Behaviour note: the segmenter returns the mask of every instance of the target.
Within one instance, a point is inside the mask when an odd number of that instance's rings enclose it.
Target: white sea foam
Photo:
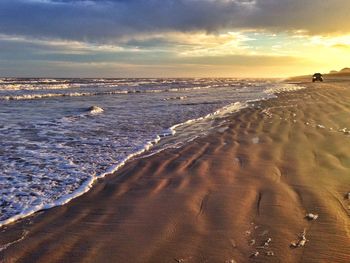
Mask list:
[[[88,110],[90,114],[98,114],[104,112],[104,109],[98,106],[91,106]]]
[[[134,157],[139,155],[148,150],[161,139],[158,135],[154,140],[147,143],[139,150],[129,155],[124,159],[116,165],[111,167],[105,172],[101,174],[96,176],[92,176],[87,180],[83,183],[82,183],[80,187],[71,193],[64,196],[50,203],[44,205],[44,204],[37,205],[23,210],[19,213],[7,219],[0,222],[0,227],[14,222],[18,220],[29,216],[39,211],[46,210],[57,206],[61,206],[67,203],[73,199],[78,197],[89,191],[97,179],[102,178],[117,171],[119,169],[125,165],[128,160]]]
[[[84,92],[71,92],[49,93],[38,93],[26,94],[6,95],[0,96],[0,100],[8,100],[6,101],[15,100],[27,100],[44,99],[56,97],[76,97],[91,96],[114,95],[133,94],[156,93],[162,93],[181,92],[195,90],[206,89],[209,87],[195,87],[191,88],[161,89],[137,90],[126,90],[106,91]],[[186,98],[180,96],[178,97],[173,97],[180,100]]]
[[[74,87],[74,85],[72,84],[64,84],[52,85],[54,84],[47,85],[19,84],[0,84],[0,90],[10,90],[14,91],[19,90],[46,90],[50,89],[55,90],[64,89],[68,89]]]
[[[55,97],[75,97],[88,96],[109,95],[125,94],[132,93],[137,93],[137,91],[109,91],[107,92],[81,92],[61,93],[55,93],[35,94],[30,94],[12,95],[0,96],[0,100],[26,100],[43,99]]]
[[[26,230],[24,230],[20,238],[11,242],[5,244],[0,246],[0,252],[4,251],[5,250],[11,246],[15,244],[20,242],[25,239],[29,232]]]
[[[298,85],[292,84],[288,84],[280,83],[277,85],[272,86],[274,87],[269,88],[264,91],[267,94],[276,94],[284,92],[296,91],[298,90],[305,89],[305,87]]]

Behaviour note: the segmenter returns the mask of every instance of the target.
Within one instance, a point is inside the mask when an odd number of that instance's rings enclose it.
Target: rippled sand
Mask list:
[[[132,161],[114,175],[101,180],[91,191],[66,205],[43,212],[1,230],[0,241],[0,260],[7,262],[309,262],[350,262],[350,202],[346,195],[350,190],[350,108],[350,82],[341,81],[319,84],[305,84],[310,88],[290,93],[281,93],[277,99],[256,103],[255,107],[233,114],[228,125],[215,130],[207,137],[198,139],[179,149],[169,149],[153,156]],[[307,213],[318,214],[316,221],[305,219]],[[301,244],[304,235],[304,245],[293,249],[290,243]]]

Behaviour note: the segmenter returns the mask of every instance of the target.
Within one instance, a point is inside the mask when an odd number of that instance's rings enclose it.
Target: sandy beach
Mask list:
[[[350,81],[342,80],[321,83],[301,83],[306,89],[288,93],[279,93],[278,98],[255,103],[253,107],[231,114],[229,124],[178,149],[169,149],[152,156],[134,159],[116,173],[98,181],[88,193],[63,206],[44,211],[0,229],[0,262],[183,262],[285,262],[350,262],[350,199],[347,195],[350,191]],[[315,219],[305,217],[309,213],[315,214]]]

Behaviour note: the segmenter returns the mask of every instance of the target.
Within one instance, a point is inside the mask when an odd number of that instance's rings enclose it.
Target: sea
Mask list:
[[[277,92],[300,89],[300,87],[274,80],[248,79],[218,79],[214,78],[192,79],[122,79],[78,79],[0,78],[0,227],[41,210],[64,204],[88,191],[96,179],[100,178],[117,170],[131,158],[154,154],[171,147],[179,147],[199,137],[204,136],[219,127],[225,127],[226,116],[251,105],[256,101],[272,98]]]

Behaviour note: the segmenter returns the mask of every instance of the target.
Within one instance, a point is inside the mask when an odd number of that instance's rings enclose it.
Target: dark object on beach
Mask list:
[[[323,77],[321,73],[315,73],[313,76],[312,80],[313,82],[318,81],[323,82]]]
[[[345,199],[350,200],[350,192],[349,192],[345,195]]]

